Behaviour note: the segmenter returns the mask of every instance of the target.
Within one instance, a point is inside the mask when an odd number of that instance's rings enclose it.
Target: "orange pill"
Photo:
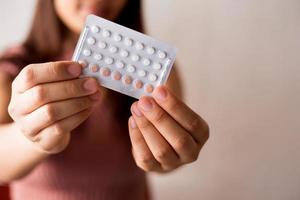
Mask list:
[[[154,88],[151,84],[147,84],[149,85],[146,85],[145,90],[147,93],[152,93],[154,89]]]
[[[99,71],[99,66],[96,64],[92,64],[91,66],[90,64],[90,69],[93,73],[94,71],[94,73]]]
[[[131,76],[127,75],[125,77],[124,75],[123,82],[123,83],[128,85],[132,83],[132,79]]]
[[[136,80],[134,84],[135,88],[137,89],[141,89],[143,86],[143,82],[140,80]]]
[[[111,72],[109,68],[105,67],[104,67],[100,69],[100,72],[102,75],[108,77],[106,76],[110,76]]]
[[[113,72],[112,76],[113,80],[120,80],[122,75],[121,74],[119,71],[114,71],[116,72]]]

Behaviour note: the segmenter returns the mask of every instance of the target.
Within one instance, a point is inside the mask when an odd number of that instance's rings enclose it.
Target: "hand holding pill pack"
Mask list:
[[[84,28],[82,31],[73,56],[72,60],[81,63],[83,67],[82,76],[94,77],[98,79],[101,85],[105,87],[133,97],[138,98],[144,95],[150,95],[156,87],[165,83],[169,75],[176,56],[176,49],[170,45],[150,37],[146,35],[93,15],[89,15]]]

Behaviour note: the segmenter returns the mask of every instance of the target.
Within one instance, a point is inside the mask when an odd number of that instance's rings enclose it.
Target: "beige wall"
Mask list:
[[[300,0],[294,0],[194,0],[185,1],[179,0],[146,0],[146,6],[150,33],[175,44],[179,49],[178,61],[185,85],[187,101],[190,105],[208,120],[211,128],[211,137],[204,149],[197,163],[177,171],[170,175],[161,177],[156,176],[152,177],[156,199],[164,199],[247,200],[293,200],[300,199],[300,87]]]
[[[211,138],[203,150],[198,161],[175,172],[164,176],[150,175],[155,198],[159,200],[171,199],[176,200],[186,199],[195,200],[201,199],[210,200],[293,200],[300,199],[300,156],[299,152],[300,144],[300,105],[300,0],[294,0],[191,0],[187,1],[177,0],[145,0],[145,6],[148,31],[152,35],[175,44],[179,49],[178,62],[184,82],[187,103],[205,118],[209,122],[211,129]],[[21,38],[27,22],[30,17],[26,8],[30,9],[33,1],[15,1],[0,1],[0,19],[1,29],[0,48],[6,44]],[[24,3],[16,9],[14,13],[4,7],[14,7]],[[10,24],[7,17],[13,17],[15,24]],[[14,38],[11,30],[15,31],[18,37]]]

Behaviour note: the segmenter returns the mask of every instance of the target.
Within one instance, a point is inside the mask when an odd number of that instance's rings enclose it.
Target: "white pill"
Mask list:
[[[131,57],[132,61],[136,62],[137,61],[141,58],[137,55],[135,54],[134,53]]]
[[[160,63],[154,63],[153,66],[154,69],[159,70],[163,67],[162,66]]]
[[[157,75],[155,74],[149,74],[149,77],[148,77],[150,81],[154,82],[155,81],[157,80]]]
[[[90,56],[91,54],[91,50],[87,49],[86,48],[83,52],[83,55],[86,56]]]
[[[155,53],[155,49],[152,47],[148,47],[147,49],[147,53],[151,55]]]
[[[135,67],[133,65],[129,65],[127,66],[127,70],[129,73],[133,73],[135,71]]]
[[[122,57],[128,57],[129,56],[129,52],[125,50],[122,50],[120,54]]]
[[[133,44],[133,40],[129,38],[125,38],[125,45],[128,46],[132,46]]]
[[[140,42],[136,42],[135,47],[137,50],[141,50],[144,49],[144,44]]]
[[[114,36],[114,40],[117,42],[120,42],[122,40],[122,36],[119,34],[118,34]]]
[[[119,61],[116,63],[116,67],[120,69],[123,68],[124,68],[125,64],[123,62]]]
[[[138,73],[139,76],[144,77],[146,76],[146,71],[142,70],[139,70]]]
[[[101,41],[100,43],[99,41],[98,47],[102,49],[105,49],[107,46],[106,42]]]
[[[119,49],[115,46],[110,46],[109,51],[112,53],[116,53],[118,50]]]
[[[93,33],[99,33],[100,32],[100,28],[97,26],[92,26],[92,28],[91,29]]]
[[[98,61],[101,60],[102,60],[103,56],[100,54],[95,54],[94,57],[94,59]]]
[[[105,59],[105,63],[110,65],[111,64],[112,64],[114,60],[113,59],[113,58],[108,57],[106,58]]]
[[[103,37],[107,37],[106,38],[111,36],[111,32],[108,30],[103,30],[102,35]]]
[[[96,43],[96,39],[92,37],[90,37],[89,39],[88,37],[88,41],[87,39],[88,44],[93,45]]]
[[[144,59],[143,62],[144,65],[146,66],[150,65],[151,61],[148,59]]]
[[[159,51],[158,53],[158,57],[162,59],[166,58],[166,53],[162,51]]]

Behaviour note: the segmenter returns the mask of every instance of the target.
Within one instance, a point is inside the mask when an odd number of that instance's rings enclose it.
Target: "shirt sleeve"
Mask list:
[[[16,77],[17,75],[20,71],[22,66],[20,65],[19,67],[18,63],[20,64],[22,63],[19,57],[24,57],[22,56],[26,54],[26,52],[23,47],[19,46],[15,46],[8,48],[3,52],[2,52],[0,56],[11,57],[16,57],[16,59],[15,61],[5,60],[5,59],[0,61],[0,72],[2,71],[12,76],[12,77]]]

